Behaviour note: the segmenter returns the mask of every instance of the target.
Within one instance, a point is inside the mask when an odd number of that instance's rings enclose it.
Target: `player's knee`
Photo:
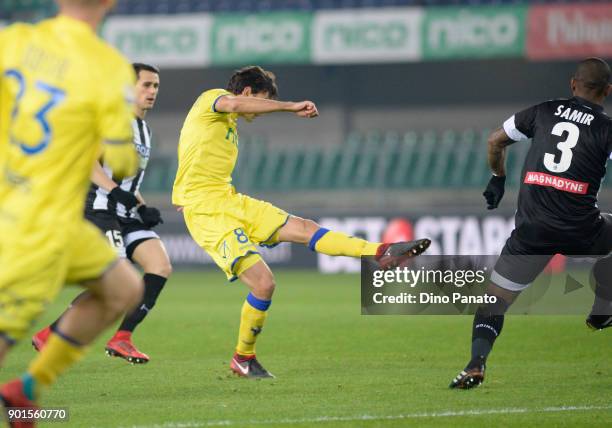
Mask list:
[[[155,265],[155,266],[145,270],[146,273],[149,273],[157,275],[162,277],[167,278],[171,275],[173,271],[173,267],[170,261],[168,260],[167,260],[162,263],[159,263]]]
[[[104,304],[108,311],[114,314],[118,313],[120,314],[130,310],[138,304],[142,300],[144,291],[144,284],[142,279],[135,270],[124,261],[120,261],[113,269],[104,276],[101,285],[101,290],[97,294],[104,300]]]
[[[108,313],[114,316],[129,312],[139,304],[143,297],[143,282],[137,283],[126,283],[120,293],[114,294],[114,298],[106,298],[104,303]]]
[[[267,300],[270,300],[274,292],[276,286],[274,277],[271,275],[259,279],[256,283],[253,290],[256,296],[256,297]]]
[[[169,259],[167,262],[163,264],[162,269],[160,276],[167,278],[171,275],[173,271],[173,267]]]

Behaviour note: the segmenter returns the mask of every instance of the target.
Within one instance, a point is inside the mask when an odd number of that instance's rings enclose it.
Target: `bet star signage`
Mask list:
[[[352,217],[340,218],[328,217],[319,219],[319,223],[322,227],[339,231],[375,242],[383,239],[388,242],[404,241],[424,237],[430,238],[432,242],[426,253],[428,255],[468,255],[473,254],[494,255],[499,254],[514,227],[514,218],[509,218],[497,215],[488,215],[483,217],[474,215],[448,215],[446,216],[421,216],[414,219],[396,218],[389,221],[384,217]],[[324,273],[359,272],[361,267],[360,260],[347,257],[335,257],[317,254],[319,270]]]

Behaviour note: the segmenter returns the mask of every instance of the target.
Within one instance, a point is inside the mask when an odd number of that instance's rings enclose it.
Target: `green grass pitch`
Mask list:
[[[188,428],[218,426],[247,427],[296,427],[501,426],[612,426],[612,331],[590,332],[584,327],[583,316],[509,316],[504,331],[491,357],[485,385],[473,391],[449,391],[447,385],[467,361],[472,317],[462,316],[360,316],[358,275],[323,275],[313,272],[277,271],[277,289],[264,332],[257,343],[260,360],[278,378],[271,381],[253,381],[230,376],[228,366],[236,338],[240,308],[247,291],[240,283],[228,285],[220,272],[175,273],[152,313],[135,335],[136,344],[153,358],[146,366],[132,366],[119,359],[105,357],[103,350],[105,337],[95,344],[86,358],[61,378],[55,387],[44,395],[43,406],[68,406],[70,414],[69,426],[109,428],[113,427]],[[26,340],[12,351],[2,372],[3,381],[21,373],[35,354]],[[37,325],[50,321],[77,292],[68,288]],[[60,427],[66,424],[50,423],[41,426]]]

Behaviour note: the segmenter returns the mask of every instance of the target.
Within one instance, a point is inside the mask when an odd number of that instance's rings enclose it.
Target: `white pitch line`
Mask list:
[[[612,410],[612,405],[604,406],[567,406],[536,408],[510,408],[492,409],[452,410],[438,412],[388,415],[324,416],[311,418],[293,419],[263,420],[240,421],[236,420],[225,420],[194,422],[170,422],[162,424],[144,425],[137,425],[128,428],[197,428],[227,426],[258,425],[302,424],[311,423],[344,422],[372,421],[397,420],[423,418],[434,418],[464,416],[498,415],[509,414],[540,413],[550,413],[580,411],[601,410]]]

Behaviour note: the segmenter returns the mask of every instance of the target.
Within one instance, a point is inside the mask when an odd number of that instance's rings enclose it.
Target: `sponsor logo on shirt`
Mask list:
[[[552,187],[558,190],[576,194],[586,194],[588,189],[589,184],[584,182],[575,181],[570,179],[555,176],[539,172],[527,172],[524,181],[525,184],[530,184],[548,187]]]

